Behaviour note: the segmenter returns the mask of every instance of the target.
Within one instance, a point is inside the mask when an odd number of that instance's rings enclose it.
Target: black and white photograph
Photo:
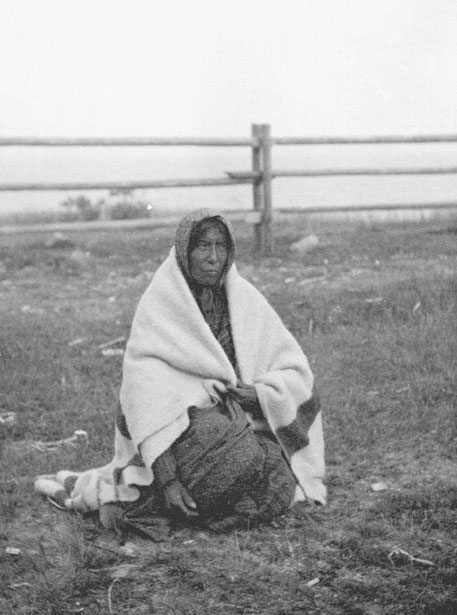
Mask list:
[[[457,613],[457,5],[454,0],[134,0],[129,3],[113,0],[1,0],[0,13],[0,613],[22,615],[450,615]]]

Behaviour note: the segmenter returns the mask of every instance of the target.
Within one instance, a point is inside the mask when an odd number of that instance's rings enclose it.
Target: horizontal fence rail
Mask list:
[[[422,175],[448,175],[457,173],[457,167],[412,167],[398,168],[348,168],[342,169],[338,168],[322,169],[296,170],[279,170],[272,173],[273,177],[328,177],[333,176],[337,177],[342,176],[387,176]]]
[[[440,174],[457,174],[457,167],[435,167],[437,168],[428,167],[420,168],[408,167],[406,168],[349,168],[341,169],[337,168],[323,169],[297,170],[282,170],[274,171],[270,174],[273,178],[278,177],[313,177],[336,176],[363,176],[386,175],[417,175]],[[248,172],[227,172],[230,178],[241,180],[255,180],[259,178],[259,175]]]
[[[172,137],[168,138],[156,137],[150,137],[140,138],[136,137],[128,138],[70,138],[66,137],[52,138],[32,138],[0,138],[0,146],[55,147],[75,147],[98,146],[103,147],[120,146],[124,147],[159,146],[191,146],[198,147],[202,146],[217,147],[232,147],[251,146],[255,145],[252,139],[245,138],[235,139],[206,138],[190,137]]]
[[[382,144],[407,144],[430,143],[457,143],[457,135],[419,135],[405,136],[399,135],[395,136],[341,137],[277,137],[273,139],[274,144],[279,145],[348,145],[355,144],[359,145]]]
[[[184,146],[197,147],[201,146],[218,147],[235,147],[256,146],[258,143],[256,138],[242,138],[182,137],[131,137],[115,138],[109,137],[87,138],[58,137],[52,138],[30,137],[16,137],[6,138],[2,137],[0,141],[0,147],[5,146],[16,147],[20,146],[35,147],[82,147],[89,146],[110,147],[115,146],[119,147],[166,146]],[[277,145],[346,145],[355,144],[359,145],[368,144],[402,144],[433,143],[457,143],[457,135],[420,135],[406,136],[338,137],[276,137],[271,139],[272,144]]]
[[[344,206],[340,205],[321,207],[323,206],[308,207],[305,209],[290,208],[284,207],[274,210],[280,213],[289,214],[305,214],[324,213],[353,212],[388,211],[392,211],[430,209],[451,209],[456,207],[456,202],[448,201],[440,202],[427,202],[411,204],[412,203],[381,203],[373,205],[364,205],[366,204]]]
[[[438,167],[434,168],[428,167],[416,168],[352,168],[340,169],[336,168],[330,169],[317,169],[303,171],[301,170],[291,170],[275,171],[273,174],[274,177],[309,177],[332,176],[352,176],[403,175],[453,174],[457,173],[457,167]]]
[[[129,181],[66,182],[0,183],[0,192],[94,190],[123,190],[225,186],[251,184],[253,192],[253,210],[234,213],[253,224],[256,249],[268,253],[273,247],[273,216],[272,179],[297,177],[306,178],[322,177],[367,176],[448,175],[457,174],[457,166],[419,167],[331,168],[274,170],[272,164],[272,146],[364,145],[457,143],[457,135],[401,135],[350,137],[271,137],[269,124],[252,124],[251,138],[173,137],[143,137],[114,138],[108,137],[86,138],[58,137],[50,138],[35,137],[0,138],[0,147],[141,147],[145,146],[200,147],[251,147],[251,170],[239,172],[225,171],[225,177],[207,178],[183,178]],[[13,232],[24,232],[28,230],[95,229],[135,228],[161,226],[176,222],[176,217],[169,218],[110,221],[103,220],[87,222],[55,223],[36,225],[0,226],[0,233]],[[275,211],[287,213],[323,213],[415,209],[448,209],[457,207],[457,202],[408,203],[369,205],[350,205],[320,206],[300,209],[294,208],[276,208]]]
[[[252,177],[234,179],[230,178],[200,178],[178,179],[154,180],[121,182],[117,181],[91,182],[37,183],[24,184],[20,183],[0,184],[0,192],[11,191],[55,191],[78,190],[123,189],[127,190],[190,187],[221,186],[247,184],[251,183]]]
[[[55,191],[78,190],[123,189],[129,190],[145,189],[217,186],[237,185],[250,183],[254,181],[260,181],[262,177],[261,173],[241,172],[226,172],[229,178],[191,178],[187,179],[143,180],[124,182],[109,181],[97,182],[31,183],[12,183],[0,184],[0,192],[23,191]],[[321,177],[344,176],[413,175],[446,174],[457,174],[457,167],[438,167],[434,168],[355,168],[340,169],[336,168],[304,170],[278,170],[271,173],[271,178],[282,177]]]

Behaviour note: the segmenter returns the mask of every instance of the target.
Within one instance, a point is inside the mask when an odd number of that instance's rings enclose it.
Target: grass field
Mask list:
[[[219,536],[179,526],[167,542],[157,543],[134,538],[123,548],[90,517],[84,518],[57,510],[33,491],[33,476],[66,468],[81,470],[108,462],[112,455],[113,417],[121,378],[122,356],[105,357],[99,345],[128,334],[135,305],[173,242],[172,230],[166,229],[68,234],[75,246],[46,248],[47,236],[41,233],[3,237],[0,249],[0,412],[16,412],[17,422],[0,424],[0,613],[123,614],[396,615],[454,615],[457,611],[457,432],[456,399],[457,349],[457,222],[451,220],[418,224],[358,226],[305,221],[302,217],[278,224],[276,254],[261,260],[251,254],[251,228],[237,224],[239,270],[264,293],[301,344],[309,358],[323,402],[329,498],[327,508],[298,507],[269,527]],[[68,438],[79,428],[88,431],[88,442],[41,451],[33,442]],[[306,255],[289,252],[290,243],[309,232],[319,235],[319,244]],[[387,489],[374,492],[372,485],[383,481]]]

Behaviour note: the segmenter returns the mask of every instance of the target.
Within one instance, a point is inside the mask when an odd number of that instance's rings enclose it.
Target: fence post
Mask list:
[[[260,124],[261,134],[262,166],[263,206],[262,218],[263,234],[263,252],[266,254],[271,254],[274,245],[272,211],[272,173],[271,150],[271,133],[269,124]]]
[[[262,132],[261,130],[261,126],[257,124],[252,124],[251,129],[251,133],[253,142],[252,151],[252,172],[255,173],[261,174],[261,145],[260,140]],[[262,178],[253,181],[253,203],[254,211],[258,212],[262,215],[263,198],[262,189]],[[257,254],[261,252],[263,248],[263,233],[262,220],[254,223],[254,249]]]

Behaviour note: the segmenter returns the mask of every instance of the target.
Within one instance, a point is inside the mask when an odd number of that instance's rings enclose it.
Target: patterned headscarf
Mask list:
[[[231,331],[229,311],[224,285],[227,274],[234,261],[235,255],[235,244],[232,226],[228,220],[219,214],[215,215],[207,208],[202,208],[191,212],[180,221],[176,233],[175,247],[177,262],[184,275],[204,317],[214,335],[223,348],[236,371],[236,356]],[[191,245],[195,239],[193,232],[201,222],[213,220],[224,225],[229,243],[226,264],[215,286],[202,286],[195,281],[191,275],[189,258]]]
[[[177,228],[175,242],[175,246],[177,262],[184,274],[191,288],[195,285],[190,272],[189,250],[192,233],[197,225],[206,220],[212,220],[223,224],[226,230],[229,243],[229,247],[227,255],[227,260],[224,268],[216,286],[220,287],[224,282],[227,274],[235,259],[235,243],[233,231],[231,224],[223,215],[213,213],[207,208],[200,208],[191,212],[182,218]]]

